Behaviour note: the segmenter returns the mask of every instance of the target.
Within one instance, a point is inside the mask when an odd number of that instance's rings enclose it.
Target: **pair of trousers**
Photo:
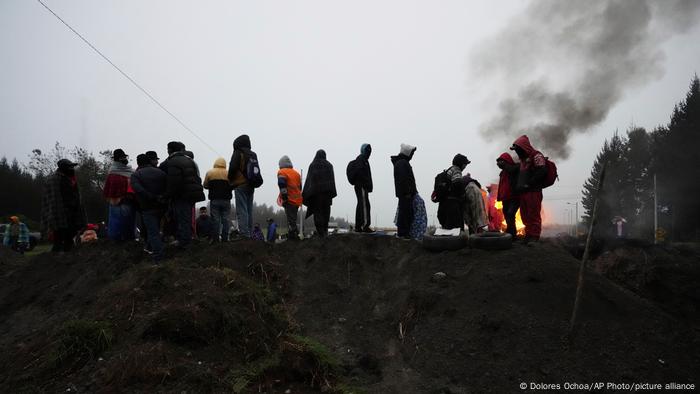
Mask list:
[[[397,236],[402,237],[410,237],[410,228],[413,221],[414,216],[413,207],[413,196],[398,197],[398,215],[396,224],[397,226]]]
[[[160,232],[160,226],[163,213],[158,210],[150,210],[148,211],[143,211],[141,215],[144,227],[148,235],[145,243],[149,249],[153,252],[153,256],[154,260],[159,261],[163,258],[163,241]]]
[[[213,230],[210,238],[215,241],[220,240],[225,241],[229,240],[230,219],[229,219],[231,207],[231,203],[230,200],[217,199],[213,200],[210,200],[210,210],[213,223]]]
[[[127,241],[135,239],[135,210],[133,205],[127,202],[123,202],[117,205],[109,204],[108,231],[108,237],[113,240],[118,241]]]
[[[288,226],[288,239],[298,239],[298,228],[297,224],[298,218],[298,213],[299,207],[288,202],[284,203],[284,210],[286,215]]]
[[[536,191],[529,191],[521,194],[520,199],[520,207],[521,217],[525,226],[525,233],[526,237],[534,239],[539,239],[541,232],[541,205],[543,196],[541,190]]]
[[[506,232],[510,234],[515,238],[517,234],[516,219],[516,215],[518,210],[520,206],[520,203],[518,198],[511,199],[502,201],[503,206],[502,211],[507,225]]]
[[[191,242],[193,233],[192,230],[194,204],[192,202],[185,200],[173,200],[172,206],[176,224],[176,238],[180,247],[186,247]]]
[[[254,189],[253,189],[247,185],[243,185],[234,190],[235,198],[235,203],[236,213],[240,235],[249,238],[251,237],[251,231],[253,227],[253,207]]]
[[[371,222],[371,214],[370,212],[371,208],[368,196],[367,190],[360,186],[354,186],[357,201],[355,221],[355,230],[358,232],[369,230]]]

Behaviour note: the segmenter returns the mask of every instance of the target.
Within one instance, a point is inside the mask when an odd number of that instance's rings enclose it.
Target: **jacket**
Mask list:
[[[504,153],[498,158],[503,160],[506,164],[499,174],[499,180],[497,196],[497,201],[505,201],[519,197],[516,191],[518,179],[520,165],[514,161],[509,153]]]
[[[417,189],[413,172],[412,167],[409,163],[416,149],[417,148],[408,146],[410,149],[402,149],[401,153],[395,156],[390,156],[394,167],[395,196],[399,198],[406,197],[412,197],[417,193]],[[405,153],[409,151],[411,152],[409,154]]]
[[[193,160],[180,151],[170,155],[167,160],[167,169],[166,196],[173,200],[184,200],[193,203],[205,200],[200,178],[198,174],[198,168]]]
[[[65,175],[61,171],[57,171],[47,179],[44,188],[44,193],[42,197],[42,212],[41,227],[43,231],[55,231],[61,229],[77,230],[85,226],[86,222],[85,213],[82,205],[76,177]]]
[[[130,180],[133,170],[129,165],[117,161],[113,161],[111,165],[107,176],[103,190],[103,196],[114,205],[120,204],[123,199],[133,197],[133,190],[130,184]]]
[[[225,159],[219,158],[215,160],[213,168],[207,172],[203,183],[203,187],[209,190],[208,195],[209,200],[232,200],[232,188],[228,178],[228,172],[226,168],[226,164]]]
[[[280,168],[277,174],[278,184],[280,191],[279,197],[283,202],[287,201],[291,204],[298,207],[302,205],[303,201],[300,174],[294,169],[290,167],[285,168]]]
[[[451,183],[451,188],[447,199],[452,199],[462,201],[464,201],[466,197],[465,192],[465,185],[463,181],[462,169],[456,165],[452,165],[451,167],[447,169],[447,175],[449,176]]]
[[[531,144],[527,136],[523,135],[515,140],[513,145],[521,148],[527,155],[526,159],[521,161],[516,191],[520,192],[531,191],[537,191],[541,190],[541,184],[546,174],[546,160],[543,154],[535,149]]]
[[[357,173],[354,180],[354,185],[362,188],[370,194],[373,190],[373,183],[371,169],[368,159],[365,153],[361,153],[361,154],[357,156],[356,161],[359,164]]]
[[[231,159],[229,163],[228,178],[233,188],[248,184],[245,174],[246,161],[251,149],[251,145],[249,136],[244,134],[236,138],[233,143],[234,150]]]
[[[131,186],[135,193],[136,199],[139,205],[139,210],[144,211],[159,210],[164,208],[161,200],[166,191],[167,181],[167,176],[163,171],[150,165],[146,165],[137,169],[131,176]]]
[[[331,199],[337,196],[333,167],[331,163],[326,160],[326,154],[324,150],[319,150],[311,164],[309,165],[308,174],[304,184],[302,195],[303,203],[308,206],[314,196],[322,194],[327,195]]]
[[[3,245],[7,246],[11,246],[10,241],[11,243],[11,239],[12,233],[11,228],[14,224],[18,226],[18,230],[17,243],[23,243],[28,244],[30,240],[29,237],[29,229],[25,223],[19,222],[21,223],[11,223],[6,225],[5,227],[3,241]]]

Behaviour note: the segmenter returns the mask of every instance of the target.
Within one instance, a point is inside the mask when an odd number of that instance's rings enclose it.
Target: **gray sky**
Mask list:
[[[306,169],[317,149],[324,148],[335,168],[339,197],[334,201],[332,215],[354,219],[355,196],[345,177],[345,165],[358,154],[361,143],[371,143],[375,192],[370,196],[374,216],[383,227],[391,225],[396,207],[390,158],[403,142],[418,146],[412,165],[432,223],[438,206],[429,201],[434,174],[449,166],[454,153],[465,153],[472,162],[466,171],[484,184],[497,180],[496,157],[509,146],[497,141],[487,142],[478,131],[490,112],[481,99],[500,87],[481,82],[469,70],[469,55],[477,45],[501,30],[526,6],[522,1],[476,2],[454,1],[293,1],[65,1],[49,0],[45,2],[218,151],[212,152],[170,118],[34,0],[3,0],[0,4],[0,104],[1,155],[24,160],[33,148],[49,149],[56,139],[66,146],[78,145],[94,150],[124,148],[134,159],[137,154],[154,148],[164,158],[166,142],[180,139],[193,151],[203,173],[219,155],[229,160],[234,138],[243,132],[249,134],[262,166],[265,183],[256,193],[255,202],[274,204],[277,193],[275,174],[279,157],[289,155],[296,168]],[[649,129],[667,122],[674,104],[683,98],[700,61],[700,32],[697,27],[662,43],[664,57],[662,70],[646,85],[627,90],[602,123],[570,139],[571,155],[566,161],[558,161],[560,182],[545,191],[545,211],[550,221],[562,222],[568,202],[575,202],[603,140],[633,124]]]

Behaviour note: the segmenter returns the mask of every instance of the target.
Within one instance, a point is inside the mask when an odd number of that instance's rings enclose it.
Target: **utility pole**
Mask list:
[[[655,173],[653,178],[654,192],[654,235],[653,233],[654,239],[654,244],[657,244],[658,220],[658,210],[657,189],[657,180],[656,175]]]
[[[300,207],[300,216],[299,214],[300,226],[299,224],[301,238],[303,239],[304,237],[303,224],[304,226],[304,217],[305,219],[303,212],[303,203]],[[303,185],[303,169],[300,169],[300,173],[301,185]]]

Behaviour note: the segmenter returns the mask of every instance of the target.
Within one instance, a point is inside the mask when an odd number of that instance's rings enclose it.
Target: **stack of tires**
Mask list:
[[[498,232],[482,232],[484,233],[473,234],[469,239],[469,247],[486,250],[505,250],[511,248],[513,242],[511,234]]]
[[[493,232],[487,232],[469,235],[463,232],[458,236],[445,236],[425,235],[422,242],[424,248],[435,252],[446,251],[453,251],[461,249],[467,246],[478,249],[487,250],[504,250],[512,248],[513,239],[511,235],[507,233]]]

